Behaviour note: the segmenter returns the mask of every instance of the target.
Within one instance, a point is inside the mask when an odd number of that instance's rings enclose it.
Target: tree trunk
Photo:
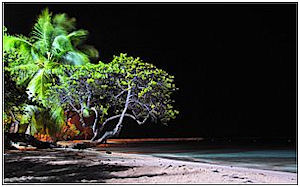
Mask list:
[[[95,118],[93,126],[93,132],[95,133],[97,129],[98,115],[98,113],[96,109],[94,108],[90,108],[94,111],[95,115]]]
[[[97,130],[93,132],[94,134],[94,136],[92,137],[91,141],[95,141],[99,134],[98,128]]]
[[[19,123],[17,122],[16,121],[14,129],[14,133],[18,133],[19,127]]]
[[[9,133],[14,133],[15,129],[14,131],[15,127],[15,123],[13,122],[10,126]]]
[[[123,110],[118,122],[115,128],[111,131],[105,132],[105,133],[101,138],[97,140],[97,143],[102,143],[107,139],[114,136],[117,136],[120,132],[123,125],[122,126],[123,119],[127,110],[129,102],[130,97],[131,95],[131,91],[129,88],[125,104],[124,110]]]
[[[10,133],[17,133],[19,129],[19,121],[17,121],[12,111],[10,109],[9,113],[10,113],[12,117],[14,122],[12,124],[10,128]]]
[[[47,134],[47,129],[46,131],[47,127],[45,123],[44,124],[44,119],[43,121],[43,126],[44,134]]]
[[[98,120],[98,114],[97,110],[93,107],[94,108],[90,108],[95,112],[95,118],[93,126],[93,131],[94,135],[92,139],[90,140],[94,141],[98,135],[98,130],[97,126]]]
[[[83,127],[86,127],[86,125],[84,121],[83,112],[80,112],[79,115],[79,119]]]
[[[27,127],[25,134],[30,135],[31,135],[31,127],[30,123]]]

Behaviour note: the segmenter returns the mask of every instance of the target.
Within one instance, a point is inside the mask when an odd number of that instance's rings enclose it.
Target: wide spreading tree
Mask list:
[[[154,65],[144,62],[138,58],[128,57],[124,53],[119,56],[115,56],[112,62],[105,64],[101,62],[97,64],[87,64],[83,66],[62,66],[62,69],[71,75],[58,85],[53,85],[48,93],[51,102],[59,103],[66,110],[77,112],[81,118],[81,122],[85,125],[84,118],[89,116],[94,115],[93,131],[94,135],[93,140],[101,143],[108,138],[119,135],[123,125],[123,121],[125,117],[131,118],[139,125],[143,124],[150,119],[154,122],[160,121],[165,125],[170,119],[174,119],[178,112],[172,106],[173,101],[171,95],[176,89],[174,82],[174,77],[170,75],[165,71],[157,68]],[[106,125],[115,125],[113,130],[107,130]]]

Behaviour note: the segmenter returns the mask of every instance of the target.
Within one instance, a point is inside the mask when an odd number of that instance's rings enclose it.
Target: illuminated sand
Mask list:
[[[128,154],[116,152],[106,152],[105,149],[96,151],[93,149],[77,150],[65,149],[57,149],[55,150],[50,150],[23,152],[19,151],[6,151],[5,160],[5,178],[4,182],[9,183],[27,182],[32,183],[76,183],[81,182],[104,183],[148,183],[146,184],[161,183],[175,184],[182,183],[218,183],[216,184],[225,183],[270,183],[277,184],[281,183],[290,184],[297,184],[297,174],[294,173],[271,171],[236,167],[224,166],[184,161],[172,160],[154,157],[149,155],[133,154]]]
[[[107,182],[118,183],[192,183],[275,183],[273,184],[281,183],[296,184],[297,176],[295,173],[281,172],[246,168],[226,166],[222,166],[203,163],[199,163],[158,158],[142,155],[125,155],[121,154],[120,156],[131,158],[126,164],[132,166],[138,166],[125,172],[114,172],[115,175],[125,177],[121,179],[119,178],[107,180]],[[144,177],[132,178],[127,176],[135,176],[138,175],[148,175],[153,177]]]

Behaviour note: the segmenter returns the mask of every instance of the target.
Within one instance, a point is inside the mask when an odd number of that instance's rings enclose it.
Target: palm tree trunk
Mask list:
[[[32,125],[28,124],[25,134],[30,135],[31,135],[31,126]]]
[[[10,126],[9,133],[14,133],[15,123],[13,122]]]
[[[43,126],[44,134],[47,134],[46,127],[47,129],[47,124],[46,126],[44,118],[42,118]]]
[[[15,122],[14,133],[18,133],[19,127],[19,123],[17,122],[16,124]]]
[[[19,129],[19,121],[17,120],[16,119],[12,111],[10,109],[9,112],[10,113],[12,117],[14,122],[13,123],[10,129],[10,133],[17,133]]]

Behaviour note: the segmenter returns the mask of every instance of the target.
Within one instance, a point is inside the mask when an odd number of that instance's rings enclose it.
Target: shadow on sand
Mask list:
[[[111,172],[124,171],[133,167],[104,164],[102,161],[110,157],[99,157],[99,155],[79,152],[67,151],[43,150],[40,151],[21,152],[19,151],[6,151],[4,158],[5,162],[4,167],[4,183],[80,183],[84,182],[103,183],[105,179],[118,178],[118,177],[111,174]]]

